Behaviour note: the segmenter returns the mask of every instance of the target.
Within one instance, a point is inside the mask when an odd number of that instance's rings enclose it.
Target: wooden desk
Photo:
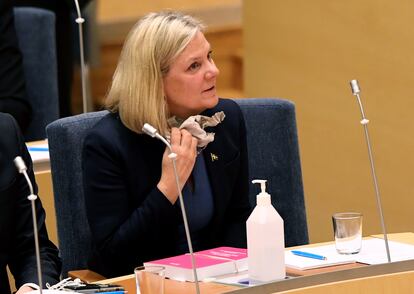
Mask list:
[[[395,294],[414,293],[414,271],[408,271],[408,272],[388,274],[364,278],[354,279],[346,281],[324,284],[297,289],[284,291],[277,293],[290,294],[328,294],[333,293],[337,294],[360,293],[368,293]]]
[[[165,279],[165,294],[191,294],[195,293],[195,284],[188,282],[183,282],[167,279]],[[116,278],[99,281],[99,283],[110,283],[122,285],[129,294],[136,294],[136,287],[134,274],[129,275]],[[214,283],[208,283],[200,282],[200,292],[203,294],[210,294],[223,293],[239,289],[239,287]]]
[[[269,293],[304,294],[329,294],[362,293],[375,294],[380,293],[385,294],[404,293],[414,293],[414,260],[408,260],[406,261],[389,263],[374,265],[366,265],[356,268],[342,270],[337,267],[331,267],[334,271],[310,275],[292,279],[249,288],[240,289],[228,293],[247,294]],[[397,233],[388,235],[389,240],[401,242],[414,245],[414,233]],[[382,238],[382,235],[373,235],[374,238]],[[316,245],[307,245],[311,247]]]
[[[388,264],[374,265],[370,266],[364,265],[344,265],[336,266],[315,270],[301,271],[303,276],[299,278],[295,278],[254,287],[242,288],[235,286],[200,282],[201,294],[220,293],[254,294],[263,293],[290,293],[294,294],[351,293],[414,293],[414,260]],[[195,293],[195,288],[193,283],[175,281],[166,279],[165,284],[165,294],[186,293]],[[134,274],[130,275],[101,281],[98,282],[122,284],[129,293],[136,294]],[[414,233],[399,233],[395,234],[389,234],[389,240],[402,242],[414,245]],[[382,287],[388,288],[387,292],[381,292]],[[322,244],[313,244],[301,247],[313,246]],[[375,235],[371,237],[381,237],[381,235]],[[390,285],[397,284],[396,288]],[[393,292],[393,289],[399,289]]]

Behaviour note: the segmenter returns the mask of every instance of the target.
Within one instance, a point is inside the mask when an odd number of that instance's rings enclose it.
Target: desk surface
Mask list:
[[[319,269],[303,271],[292,271],[291,269],[287,269],[288,274],[293,274],[303,276],[307,276],[308,279],[321,273],[333,272],[356,268],[359,267],[363,270],[364,268],[368,268],[368,266],[360,264],[347,264]],[[181,293],[179,294],[195,293],[194,283],[174,281],[175,280],[166,279],[165,284],[165,294],[170,294]],[[209,283],[200,282],[200,289],[202,294],[219,293],[231,292],[243,289],[235,286],[219,284],[211,282]],[[100,281],[106,283],[117,283],[123,285],[128,292],[133,294],[136,293],[134,275],[131,275]],[[414,245],[414,233],[398,233],[394,234],[389,234],[389,240],[397,241]],[[313,246],[322,244],[312,244],[310,245],[300,246],[302,247]],[[371,237],[381,238],[383,235],[375,235]],[[291,290],[282,293],[300,293],[298,292],[290,292]],[[305,293],[318,293],[309,291]],[[409,274],[410,278],[414,274]],[[400,270],[404,270],[402,266]],[[244,290],[239,292],[245,292]],[[264,291],[259,293],[265,293]],[[381,267],[381,265],[376,267]]]
[[[332,283],[323,284],[285,291],[279,292],[276,292],[280,294],[324,294],[333,293],[338,294],[361,293],[373,293],[390,294],[399,293],[397,294],[413,293],[413,289],[414,271],[407,271],[407,272],[372,276],[370,277]]]
[[[195,293],[195,284],[190,282],[183,282],[167,279],[165,279],[165,294],[191,294]],[[208,283],[200,282],[200,292],[203,294],[210,294],[223,293],[239,289],[239,287],[235,286],[225,285],[214,283]],[[99,281],[99,283],[111,283],[118,284],[122,285],[129,294],[136,294],[136,287],[134,274],[129,275],[116,278]]]

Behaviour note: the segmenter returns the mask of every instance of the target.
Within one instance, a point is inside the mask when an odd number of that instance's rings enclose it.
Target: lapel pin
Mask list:
[[[218,160],[218,156],[213,153],[210,153],[211,157],[211,161],[213,162],[217,160]]]

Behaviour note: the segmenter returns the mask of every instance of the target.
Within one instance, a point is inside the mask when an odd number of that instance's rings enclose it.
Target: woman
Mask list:
[[[169,135],[173,151],[177,154],[177,169],[184,196],[194,251],[225,245],[239,247],[246,247],[245,222],[250,212],[248,197],[248,167],[244,121],[240,110],[234,101],[219,99],[216,93],[216,78],[219,72],[212,59],[210,46],[203,34],[201,23],[191,17],[172,12],[150,13],[137,23],[128,36],[121,55],[105,105],[111,112],[94,127],[85,139],[83,158],[83,169],[87,212],[95,247],[89,268],[109,277],[131,273],[134,267],[147,261],[188,252],[178,198],[178,194],[169,151],[162,142],[142,133],[142,127],[146,122],[157,128],[162,135]],[[226,117],[222,122],[208,131],[215,131],[215,139],[198,155],[198,141],[185,129],[171,128],[166,121],[174,115],[180,121],[195,115],[211,116],[222,110]]]

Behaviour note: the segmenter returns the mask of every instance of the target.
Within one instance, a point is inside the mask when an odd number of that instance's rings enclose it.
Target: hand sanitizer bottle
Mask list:
[[[250,283],[258,284],[286,278],[284,251],[284,225],[283,220],[272,205],[270,194],[266,193],[266,180],[253,180],[252,183],[260,183],[262,192],[257,195],[257,204],[247,221],[248,270]]]

